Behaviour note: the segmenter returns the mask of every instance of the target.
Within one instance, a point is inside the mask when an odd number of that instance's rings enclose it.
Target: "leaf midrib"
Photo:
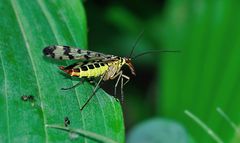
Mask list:
[[[40,101],[40,105],[43,117],[43,122],[45,137],[45,142],[47,143],[48,141],[48,135],[47,130],[45,126],[46,122],[46,118],[44,113],[44,109],[41,100],[42,102],[42,94],[41,94],[39,82],[37,76],[35,64],[34,64],[31,52],[30,51],[30,47],[28,42],[27,39],[22,23],[22,22],[19,16],[18,15],[17,10],[16,12],[17,8],[16,5],[13,0],[11,0],[11,5],[13,9],[16,19],[22,35],[23,39],[24,39],[24,43],[26,47],[30,60],[30,62],[33,68],[34,74],[34,78],[36,79],[37,87],[38,90],[37,90],[39,94]]]

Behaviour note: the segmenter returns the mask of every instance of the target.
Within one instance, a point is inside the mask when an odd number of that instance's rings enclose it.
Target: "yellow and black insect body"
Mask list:
[[[67,66],[68,67],[60,66],[59,68],[68,74],[72,76],[75,76],[81,78],[95,78],[101,76],[105,73],[106,73],[103,79],[103,81],[105,81],[113,78],[121,69],[123,65],[128,65],[132,72],[135,76],[135,72],[131,63],[131,60],[127,58],[115,57],[111,57],[111,59],[104,61],[106,60],[103,60],[91,61],[80,64],[81,63],[75,63],[76,66],[73,67],[73,65]]]
[[[43,53],[45,56],[50,57],[55,59],[66,60],[83,60],[80,62],[78,62],[68,66],[65,67],[63,66],[58,67],[63,71],[71,76],[75,76],[81,78],[86,78],[88,79],[100,77],[100,80],[99,80],[97,85],[94,90],[93,94],[83,106],[81,109],[85,108],[84,107],[89,101],[95,93],[97,89],[97,88],[102,81],[105,81],[114,79],[118,77],[115,87],[114,93],[116,96],[116,90],[117,86],[121,81],[121,94],[123,94],[122,89],[123,91],[123,85],[124,85],[128,82],[130,78],[122,73],[122,66],[127,65],[130,69],[132,74],[135,75],[134,67],[133,66],[131,62],[131,58],[124,58],[112,55],[107,55],[100,53],[92,51],[87,50],[83,50],[67,46],[63,46],[55,45],[53,46],[49,46],[45,48],[44,47]],[[82,82],[79,82],[79,83],[69,88],[61,88],[65,90],[73,88],[74,87],[75,87]],[[127,79],[126,80],[123,84],[123,78]]]
[[[132,64],[132,59],[136,59],[135,58],[149,53],[164,52],[177,52],[175,51],[155,51],[145,52],[138,55],[133,58],[131,58],[131,56],[136,45],[136,43],[133,47],[133,48],[129,57],[122,57],[111,55],[107,55],[102,53],[86,50],[75,48],[68,46],[61,46],[57,45],[49,46],[43,49],[43,54],[48,57],[61,60],[79,60],[79,62],[77,62],[71,65],[64,67],[66,66],[60,66],[59,68],[63,71],[71,76],[79,77],[81,79],[86,79],[99,78],[99,80],[96,85],[94,89],[92,94],[81,108],[81,110],[83,109],[95,94],[99,86],[102,81],[112,80],[116,78],[117,78],[114,91],[114,96],[116,96],[116,89],[120,82],[121,91],[122,99],[123,97],[123,87],[130,79],[129,77],[123,74],[122,68],[124,65],[128,66],[134,76],[135,74],[136,76],[134,68]],[[79,83],[71,87],[67,88],[63,88],[61,89],[65,90],[73,88],[82,83],[82,81],[79,82]],[[125,79],[126,81],[123,80]]]

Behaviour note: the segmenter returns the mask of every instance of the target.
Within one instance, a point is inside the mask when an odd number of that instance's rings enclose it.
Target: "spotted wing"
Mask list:
[[[54,45],[52,46],[47,46],[47,47],[43,49],[43,54],[48,57],[55,58],[53,59],[68,60],[98,60],[110,57],[112,57],[112,55],[108,55],[101,53],[87,50],[83,50],[78,48],[74,48],[69,46],[64,46]]]

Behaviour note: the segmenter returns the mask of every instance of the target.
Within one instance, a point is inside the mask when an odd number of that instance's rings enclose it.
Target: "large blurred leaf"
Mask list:
[[[15,0],[7,1],[2,0],[0,3],[1,12],[0,31],[0,105],[1,112],[0,123],[0,142],[71,142],[67,132],[63,132],[56,129],[48,128],[44,125],[49,124],[64,125],[64,117],[66,116],[72,121],[69,127],[89,131],[104,136],[119,142],[124,142],[124,128],[121,107],[114,99],[101,90],[98,91],[96,95],[81,113],[79,110],[92,92],[93,88],[87,82],[73,90],[63,91],[59,89],[62,87],[68,87],[78,82],[73,81],[68,77],[63,76],[59,71],[57,67],[58,64],[67,64],[64,62],[58,63],[55,61],[47,59],[42,56],[42,49],[46,46],[55,44],[75,46],[85,48],[87,47],[87,31],[85,14],[81,2],[77,0],[64,1],[58,0],[44,1],[46,0],[23,0],[19,1]],[[32,95],[36,98],[34,103],[21,101],[21,95]],[[77,142],[91,142],[93,141],[83,137],[78,137],[73,140]]]
[[[159,31],[154,32],[160,33],[164,47],[175,49],[179,49],[183,52],[177,56],[166,55],[162,58],[161,69],[162,76],[159,78],[161,85],[159,104],[160,113],[162,113],[166,116],[179,119],[186,125],[198,142],[214,142],[206,132],[200,128],[192,121],[187,118],[183,113],[184,109],[189,109],[214,131],[220,137],[226,142],[230,140],[234,132],[230,127],[215,111],[216,107],[221,107],[231,118],[236,123],[240,123],[239,109],[240,95],[239,85],[240,61],[240,28],[239,1],[229,0],[225,1],[169,1],[168,6],[166,10],[165,21]]]

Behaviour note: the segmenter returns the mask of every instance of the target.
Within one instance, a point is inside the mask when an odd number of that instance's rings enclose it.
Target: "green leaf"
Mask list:
[[[120,104],[113,98],[100,89],[82,112],[80,108],[85,102],[91,94],[94,87],[86,82],[73,90],[62,91],[60,88],[65,87],[69,87],[78,82],[78,79],[73,80],[69,77],[61,73],[57,67],[59,65],[66,65],[70,63],[60,62],[48,59],[42,55],[42,49],[49,45],[66,45],[87,48],[87,30],[85,13],[81,1],[75,0],[66,1],[56,0],[49,1],[45,0],[40,0],[32,1],[24,0],[20,1],[16,0],[11,0],[0,3],[1,12],[0,13],[1,18],[0,25],[0,107],[1,111],[0,124],[0,142],[7,142],[96,142],[87,138],[80,136],[72,140],[66,132],[46,127],[46,124],[64,125],[64,118],[67,117],[71,120],[69,127],[88,131],[105,137],[118,142],[124,142],[124,129],[123,118]],[[21,95],[34,95],[35,101],[25,101],[21,100]]]
[[[57,129],[61,129],[60,130],[69,132],[69,135],[73,138],[77,137],[77,135],[80,135],[94,140],[99,142],[114,143],[118,143],[110,139],[95,133],[84,130],[78,129],[73,129],[57,125],[46,125],[46,127]]]
[[[189,143],[190,139],[187,133],[183,127],[179,124],[173,121],[168,120],[164,119],[154,118],[156,119],[151,119],[140,124],[133,128],[130,132],[127,138],[127,142],[130,143]]]

